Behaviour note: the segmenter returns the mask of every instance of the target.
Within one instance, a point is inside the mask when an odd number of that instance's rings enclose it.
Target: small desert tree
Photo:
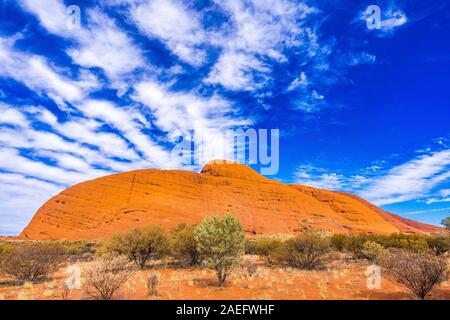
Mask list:
[[[139,268],[142,269],[145,267],[147,261],[151,259],[158,259],[164,254],[168,247],[168,241],[164,230],[156,226],[151,226],[143,228],[135,228],[125,233],[114,236],[108,241],[106,245],[107,251],[126,256],[131,261]]]
[[[450,216],[442,220],[441,224],[446,227],[446,228],[450,233]]]
[[[223,287],[227,277],[230,272],[232,267],[239,263],[240,259],[244,253],[246,237],[242,226],[238,219],[233,215],[226,215],[222,217],[214,216],[206,219],[194,229],[194,238],[205,265],[214,270],[218,278],[219,286]]]
[[[2,254],[0,261],[0,267],[1,273],[7,276],[12,277],[19,281],[37,281],[46,278],[52,273],[56,271],[65,263],[67,258],[66,251],[61,247],[49,244],[41,243],[32,243],[30,244],[23,244],[12,247],[11,249]]]
[[[327,256],[330,251],[331,245],[331,238],[325,233],[319,230],[307,230],[304,234],[288,240],[278,249],[275,255],[278,261],[283,262],[290,266],[303,269],[313,269],[321,265],[325,262]]]
[[[379,263],[383,268],[387,277],[409,289],[415,296],[423,300],[434,287],[447,279],[448,273],[447,259],[441,256],[437,256],[433,253],[429,251],[421,251],[415,252],[403,249],[391,249],[378,259]]]
[[[184,225],[180,225],[174,232],[172,244],[172,252],[175,257],[176,258],[185,262],[189,265],[192,266],[198,265],[200,262],[200,254],[194,236],[195,225],[188,226]]]
[[[363,245],[361,252],[362,256],[367,259],[373,262],[384,253],[385,249],[382,245],[376,242],[372,241],[366,241]]]
[[[132,270],[133,265],[125,255],[119,255],[112,253],[108,253],[97,258],[86,272],[84,284],[87,294],[93,298],[99,300],[111,300],[117,290],[121,288],[127,281],[131,277],[133,269]]]
[[[450,252],[450,216],[446,217],[446,218],[442,220],[441,224],[447,229],[447,234],[449,243],[449,247],[448,249]]]

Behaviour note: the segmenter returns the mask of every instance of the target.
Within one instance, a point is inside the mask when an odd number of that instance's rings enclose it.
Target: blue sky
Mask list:
[[[177,138],[193,131],[203,136],[205,150],[214,150],[226,128],[280,128],[280,171],[274,178],[287,183],[301,183],[329,189],[353,192],[392,212],[414,219],[436,224],[450,212],[450,41],[450,6],[443,1],[381,1],[201,0],[192,2],[172,0],[41,1],[29,0],[1,0],[0,10],[0,234],[17,234],[47,199],[72,184],[108,174],[140,168],[185,168],[170,154]],[[381,9],[381,29],[368,29],[365,10],[374,3]],[[69,28],[66,10],[71,4],[81,8],[81,28]],[[211,151],[205,160],[218,157]],[[199,170],[200,165],[184,169]]]

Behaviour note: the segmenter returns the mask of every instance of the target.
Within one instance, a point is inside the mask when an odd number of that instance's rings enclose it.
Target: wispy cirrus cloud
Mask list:
[[[450,150],[444,148],[444,150],[428,153],[387,169],[381,170],[382,168],[377,166],[375,170],[371,170],[372,166],[368,168],[360,170],[354,175],[350,176],[331,172],[329,170],[310,166],[299,166],[293,177],[294,182],[321,188],[336,190],[345,190],[354,192],[377,205],[384,205],[415,200],[423,201],[429,203],[444,202],[449,194],[446,189],[435,191],[441,185],[450,181]],[[440,197],[433,197],[436,192]]]
[[[21,37],[10,37],[8,38],[0,36],[0,63],[2,67],[0,71],[1,76],[12,78],[26,86],[37,93],[46,95],[56,100],[59,104],[63,104],[64,100],[73,102],[81,100],[85,95],[97,85],[96,77],[91,77],[86,74],[80,74],[83,76],[78,79],[72,79],[65,73],[63,68],[58,68],[54,66],[44,57],[22,52],[14,48],[14,44]]]
[[[72,42],[65,50],[75,63],[83,67],[89,68],[96,67],[101,69],[114,84],[115,87],[123,87],[124,83],[120,80],[125,77],[138,68],[144,68],[145,62],[141,50],[124,31],[119,28],[114,21],[105,14],[99,8],[90,8],[86,10],[86,16],[87,24],[83,25],[80,29],[70,29],[67,22],[68,18],[65,3],[61,0],[51,0],[43,2],[30,0],[20,0],[19,2],[26,11],[36,16],[41,24],[49,33],[54,34]]]
[[[424,155],[400,165],[390,169],[387,173],[372,180],[370,184],[360,192],[362,196],[372,200],[373,202],[381,205],[386,204],[424,198],[433,188],[449,179],[450,179],[450,150],[445,150],[426,155]]]

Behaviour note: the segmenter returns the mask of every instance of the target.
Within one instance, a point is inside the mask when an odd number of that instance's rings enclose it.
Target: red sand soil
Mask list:
[[[401,218],[382,210],[360,198],[349,194],[324,190],[298,185],[288,185],[263,177],[249,167],[238,164],[226,164],[208,163],[200,173],[175,170],[140,170],[112,175],[81,183],[67,189],[51,199],[40,208],[30,223],[19,236],[20,239],[46,240],[51,239],[101,239],[133,227],[151,225],[159,225],[167,229],[175,227],[181,223],[191,224],[198,223],[206,216],[230,212],[237,215],[249,235],[270,234],[297,234],[308,228],[319,228],[335,233],[351,234],[364,232],[387,234],[398,232],[435,233],[443,232],[441,228]]]
[[[369,299],[373,300],[382,299],[414,299],[406,289],[382,277],[380,289],[368,289],[366,272],[368,264],[360,261],[335,261],[327,265],[323,270],[309,271],[287,268],[267,266],[257,257],[248,256],[245,258],[255,262],[258,266],[256,274],[251,277],[247,275],[245,268],[241,267],[236,268],[229,278],[227,285],[222,289],[217,286],[217,280],[211,271],[198,269],[185,269],[165,268],[161,265],[144,271],[136,271],[124,287],[117,292],[115,299],[149,299],[182,300],[188,299],[199,300],[232,299],[232,300],[247,299],[265,300],[270,299],[294,300],[309,299],[331,299],[362,300]],[[46,299],[62,299],[61,294],[66,275],[64,269],[52,276],[54,280],[36,284],[15,285],[5,279],[0,279],[0,299],[8,299],[12,300],[23,299]],[[146,282],[152,272],[160,273],[159,292],[159,297],[150,297],[147,292]],[[429,295],[426,299],[450,299],[450,283],[444,282]],[[82,287],[77,290],[72,290],[69,294],[68,299],[91,299]],[[78,263],[82,271],[89,267],[89,263]]]

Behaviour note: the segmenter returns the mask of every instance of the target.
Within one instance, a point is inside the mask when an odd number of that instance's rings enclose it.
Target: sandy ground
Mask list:
[[[217,281],[213,273],[209,270],[182,268],[165,267],[161,265],[142,271],[136,271],[126,284],[115,294],[115,299],[147,299],[180,300],[187,299],[200,300],[229,299],[233,300],[244,299],[354,299],[362,300],[369,299],[413,299],[406,289],[382,277],[380,289],[369,289],[367,285],[367,271],[368,263],[361,261],[335,261],[326,265],[325,269],[311,271],[269,266],[265,265],[258,257],[245,257],[258,265],[255,276],[249,276],[244,267],[236,267],[225,288],[217,288]],[[65,268],[53,275],[52,279],[36,284],[19,285],[8,279],[0,279],[0,299],[20,299],[24,300],[29,299],[62,300],[62,287],[68,274]],[[147,279],[153,271],[160,274],[159,291],[159,297],[149,297],[146,285]],[[432,299],[450,299],[450,282],[445,282],[435,289],[427,298]],[[68,299],[91,299],[82,288],[69,291]],[[76,263],[82,270],[89,267],[89,262]]]

